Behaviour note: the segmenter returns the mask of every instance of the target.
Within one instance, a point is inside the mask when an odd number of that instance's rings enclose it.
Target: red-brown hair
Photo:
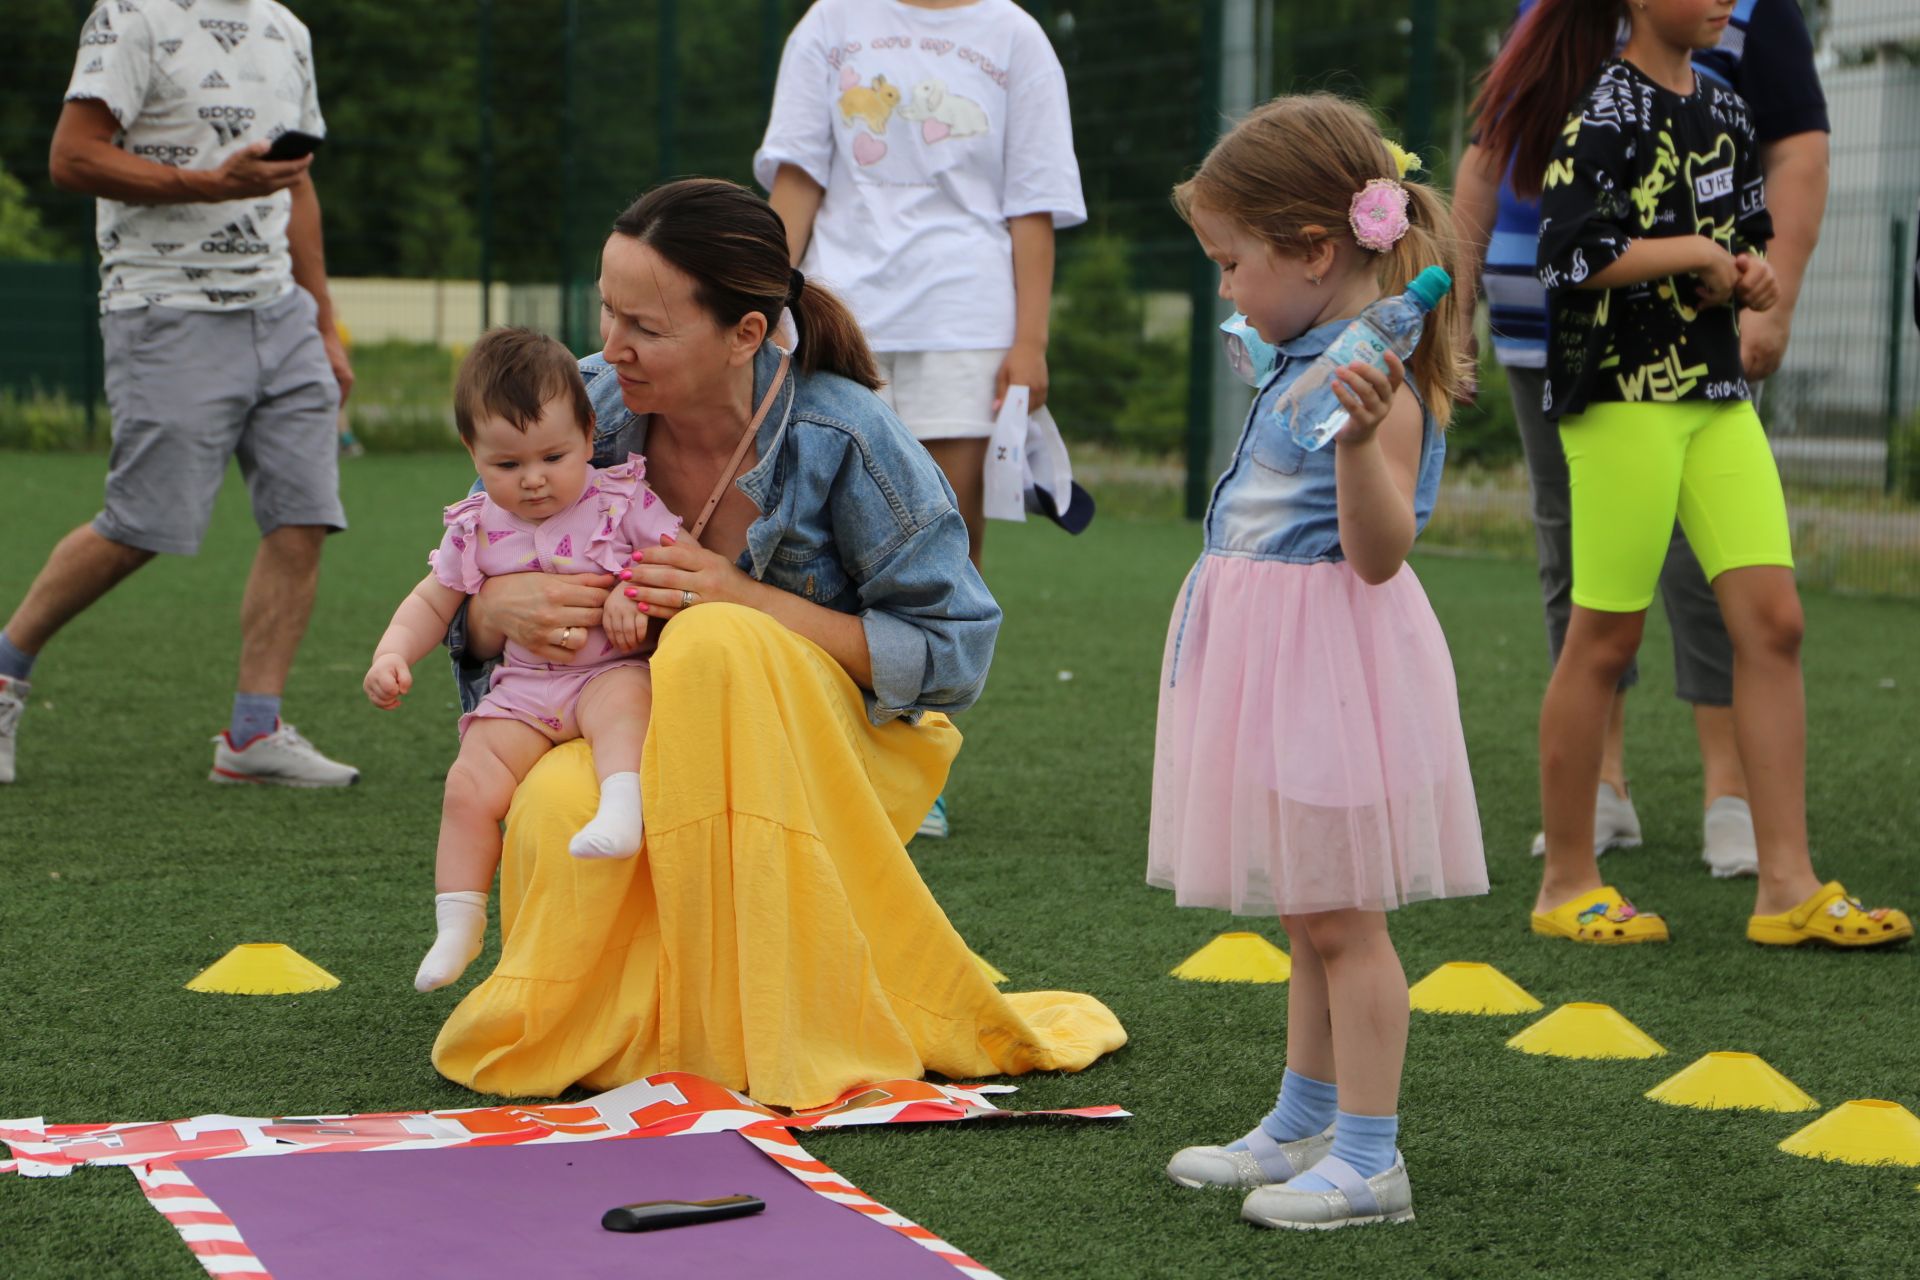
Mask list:
[[[501,327],[488,331],[470,348],[456,375],[454,394],[455,424],[462,442],[472,447],[477,419],[498,416],[523,432],[539,420],[547,403],[565,397],[584,434],[591,434],[594,413],[575,356],[556,339],[525,327]]]
[[[1484,77],[1474,107],[1479,144],[1500,172],[1511,163],[1513,188],[1522,198],[1537,199],[1554,141],[1583,92],[1616,49],[1624,10],[1623,0],[1540,0],[1515,26]]]

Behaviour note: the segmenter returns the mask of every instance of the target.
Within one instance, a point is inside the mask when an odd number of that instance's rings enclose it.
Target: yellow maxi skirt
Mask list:
[[[484,1093],[552,1096],[576,1084],[603,1090],[664,1069],[698,1074],[781,1107],[820,1106],[860,1083],[937,1072],[952,1078],[1083,1068],[1127,1040],[1118,1019],[1093,997],[1061,991],[1003,995],[989,982],[917,873],[903,846],[943,785],[961,736],[943,715],[871,726],[858,688],[825,651],[757,611],[714,602],[687,611],[670,622],[653,662],[654,708],[642,766],[646,845],[632,860],[575,860],[567,842],[597,809],[597,782],[587,744],[578,740],[550,751],[522,783],[508,816],[501,876],[502,956],[494,972],[457,1006],[436,1040],[432,1060],[444,1076]]]

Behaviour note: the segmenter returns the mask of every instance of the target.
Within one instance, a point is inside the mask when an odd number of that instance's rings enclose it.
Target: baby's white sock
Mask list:
[[[482,949],[486,924],[487,893],[482,891],[457,891],[436,894],[435,902],[438,936],[417,971],[414,985],[419,992],[432,991],[455,981]]]
[[[643,834],[640,778],[636,772],[624,772],[610,775],[601,782],[599,807],[594,819],[572,838],[569,848],[572,856],[584,858],[627,858],[638,852]]]

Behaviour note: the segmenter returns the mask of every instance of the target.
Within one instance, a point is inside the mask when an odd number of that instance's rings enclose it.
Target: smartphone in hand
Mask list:
[[[287,130],[278,135],[262,157],[271,161],[288,161],[301,159],[313,154],[325,142],[322,137],[295,130]]]

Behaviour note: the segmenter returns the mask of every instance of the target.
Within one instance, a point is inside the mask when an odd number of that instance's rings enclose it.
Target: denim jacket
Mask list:
[[[734,482],[759,510],[737,565],[755,579],[862,620],[871,660],[874,688],[865,700],[875,725],[903,716],[915,722],[924,711],[958,712],[976,701],[984,686],[1002,614],[968,557],[968,536],[952,490],[930,456],[874,394],[850,380],[828,374],[801,375],[795,366],[757,433],[755,464]],[[594,465],[605,466],[644,451],[647,420],[625,408],[613,368],[598,353],[579,362],[596,415]],[[471,710],[486,693],[492,664],[466,658],[464,608],[448,632],[463,708]],[[755,357],[753,402],[762,399],[778,367],[779,351],[769,343]]]
[[[1231,465],[1215,486],[1204,524],[1206,553],[1301,563],[1344,560],[1339,541],[1335,445],[1311,452],[1298,445],[1272,411],[1276,401],[1349,324],[1349,320],[1336,320],[1316,327],[1278,346],[1282,360],[1261,387],[1249,412]],[[1417,532],[1425,527],[1437,497],[1445,455],[1444,435],[1423,405],[1423,439],[1414,503]]]

